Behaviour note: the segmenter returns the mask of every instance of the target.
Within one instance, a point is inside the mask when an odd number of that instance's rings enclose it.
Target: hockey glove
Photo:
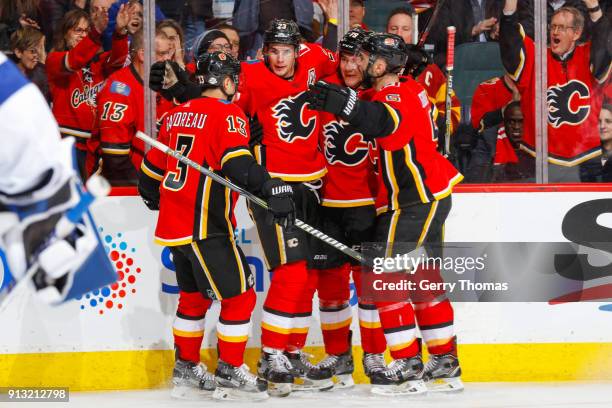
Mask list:
[[[162,89],[164,81],[165,69],[165,64],[164,60],[159,62],[155,62],[151,67],[150,70],[149,85],[150,89],[156,92],[160,92]]]
[[[310,89],[307,93],[307,99],[311,109],[326,111],[336,115],[345,121],[350,122],[356,116],[359,109],[359,100],[357,96],[357,92],[347,87],[343,87],[333,84],[327,83],[323,81],[319,81],[310,87]]]
[[[295,222],[296,214],[295,205],[293,199],[293,192],[291,186],[280,179],[276,178],[272,178],[264,183],[261,190],[263,198],[266,200],[268,207],[268,221],[271,225],[274,222],[285,228],[289,228],[293,226]]]

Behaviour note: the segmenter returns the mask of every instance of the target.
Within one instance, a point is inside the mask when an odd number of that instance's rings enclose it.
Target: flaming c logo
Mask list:
[[[585,121],[590,113],[590,94],[589,89],[583,82],[576,80],[572,80],[565,84],[549,87],[547,93],[548,115],[548,121],[554,128],[558,128],[565,124],[575,126]]]

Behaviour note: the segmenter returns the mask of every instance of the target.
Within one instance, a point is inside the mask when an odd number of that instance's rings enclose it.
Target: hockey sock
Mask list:
[[[245,292],[234,297],[221,300],[221,310],[219,320],[217,324],[217,331],[219,355],[220,360],[237,367],[241,366],[244,361],[244,354],[248,338],[251,317],[256,301],[255,291],[251,288]]]
[[[362,348],[365,353],[372,353],[379,354],[384,353],[387,343],[381,324],[377,308],[375,304],[359,303],[359,307],[358,311],[359,317],[359,322]]]
[[[410,302],[376,302],[379,314],[381,323],[386,341],[389,347],[391,356],[395,359],[407,358],[412,357],[418,354],[419,350],[418,342],[416,341],[415,330],[414,311]]]
[[[177,311],[175,320],[173,326],[173,333],[175,346],[178,351],[178,358],[196,363],[200,363],[200,350],[204,334],[205,322],[205,315],[212,302],[211,300],[204,298],[200,292],[186,292],[180,291]]]
[[[301,339],[306,337],[309,325],[312,306],[312,297],[314,290],[306,265],[306,261],[299,261],[279,266],[274,269],[269,290],[264,303],[262,318],[262,346],[280,350],[287,350],[291,333],[302,334],[295,338],[295,343],[299,343]],[[310,299],[308,302],[303,299]]]
[[[312,302],[317,287],[318,271],[316,270],[306,269],[307,281],[301,293],[297,296],[296,311],[296,316],[293,321],[293,326],[290,333],[285,350],[289,352],[294,352],[302,349],[305,345],[310,325],[312,310]]]
[[[326,353],[332,355],[338,355],[346,353],[350,349],[349,336],[350,325],[352,320],[352,311],[349,303],[350,297],[349,279],[350,277],[350,266],[348,263],[338,267],[318,271],[318,281],[317,285],[321,326]]]
[[[430,354],[442,354],[451,353],[456,354],[454,338],[454,325],[453,327],[454,315],[452,306],[448,298],[440,302],[416,303],[414,305],[416,317],[420,331]]]

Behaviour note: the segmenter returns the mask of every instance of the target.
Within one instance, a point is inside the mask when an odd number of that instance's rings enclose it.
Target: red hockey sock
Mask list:
[[[308,330],[312,306],[312,298],[316,283],[311,275],[316,278],[316,274],[309,274],[305,260],[279,266],[274,269],[270,287],[265,301],[262,317],[262,334],[261,341],[263,347],[281,350],[286,350],[290,343],[290,335],[294,334],[291,340],[292,345],[304,344]]]
[[[377,302],[376,304],[379,314],[381,323],[386,341],[389,347],[391,356],[395,359],[407,358],[417,355],[419,351],[418,342],[416,341],[415,330],[414,312],[412,306],[409,302]]]
[[[250,320],[256,301],[255,291],[251,288],[240,295],[222,300],[220,316],[217,326],[217,331],[219,355],[219,359],[236,367],[242,366],[244,359],[244,352],[246,347],[250,326]]]
[[[453,324],[454,318],[454,314],[452,306],[448,298],[440,302],[416,303],[414,306],[416,317],[423,339],[427,345],[430,354],[437,354],[456,353],[454,338],[454,328]]]
[[[350,297],[350,290],[349,286],[350,276],[350,266],[348,263],[336,268],[332,268],[318,271],[318,283],[317,287],[319,300],[319,306],[321,326],[325,348],[327,354],[339,355],[347,352],[350,348],[349,334],[352,317],[352,311],[349,303]]]
[[[377,354],[384,353],[387,343],[381,324],[378,312],[374,304],[359,303],[359,322],[362,348],[365,353],[375,353]]]
[[[212,302],[211,300],[204,298],[200,292],[186,292],[180,291],[179,296],[178,307],[173,327],[174,342],[178,352],[178,357],[183,360],[191,361],[195,363],[200,362],[200,350],[204,334],[205,322],[205,315]]]

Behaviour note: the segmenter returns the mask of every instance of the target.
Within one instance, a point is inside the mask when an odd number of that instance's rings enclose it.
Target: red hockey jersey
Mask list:
[[[378,162],[380,182],[376,204],[377,210],[396,210],[402,207],[441,199],[451,194],[453,186],[460,182],[464,177],[437,150],[431,105],[426,92],[420,84],[410,78],[405,78],[400,82],[388,85],[375,94],[372,100],[384,103],[388,108],[396,123],[395,129],[390,135],[377,139],[379,158]]]
[[[598,116],[602,105],[603,93],[598,90],[599,85],[591,70],[591,42],[576,46],[573,52],[562,61],[548,49],[547,60],[548,81],[547,87],[548,127],[548,161],[553,164],[571,167],[602,154],[598,130]],[[514,72],[508,72],[516,82],[521,94],[521,106],[525,119],[524,145],[535,157],[535,46],[533,40],[527,36],[519,23],[507,26],[508,36],[513,27],[519,32],[522,40],[512,49],[502,49],[502,56],[512,57],[519,62]],[[506,34],[502,23],[502,35]],[[603,82],[607,78],[599,78]],[[606,76],[610,73],[608,68]]]
[[[142,78],[131,64],[108,77],[105,85],[99,93],[97,101],[98,105],[97,113],[98,117],[98,134],[93,136],[88,145],[100,141],[102,155],[122,156],[130,158],[135,171],[139,170],[144,154],[144,142],[135,137],[136,131],[145,131],[144,120],[144,91]],[[173,108],[173,103],[157,96],[157,119],[161,118],[167,111]]]
[[[332,53],[315,44],[302,44],[293,79],[287,80],[279,77],[269,70],[263,61],[243,62],[239,90],[234,101],[251,117],[256,116],[263,127],[263,139],[261,145],[256,146],[255,152],[257,161],[266,167],[272,176],[281,178],[286,181],[311,181],[322,177],[326,172],[324,159],[318,145],[318,138],[320,131],[320,121],[318,112],[308,109],[305,92],[310,84],[314,84],[319,79],[333,73],[337,67],[336,57]]]
[[[430,101],[436,108],[436,113],[434,116],[434,122],[437,123],[438,116],[445,117],[446,113],[446,103],[447,79],[445,75],[436,64],[429,64],[416,79],[426,90]],[[453,90],[451,93],[451,131],[454,132],[460,122],[461,114],[461,106],[459,100]]]
[[[229,189],[214,181],[210,178],[156,149],[150,149],[142,163],[141,169],[147,176],[160,181],[160,210],[154,239],[159,245],[170,246],[183,245],[194,241],[216,236],[233,236],[233,227],[231,221],[234,197]],[[234,158],[243,155],[251,155],[248,149],[249,132],[247,118],[237,105],[222,100],[204,97],[192,100],[168,112],[160,129],[159,140],[190,159],[220,174],[223,165]]]
[[[503,121],[502,110],[508,103],[512,101],[512,92],[508,87],[503,78],[497,77],[480,83],[476,89],[472,100],[471,111],[471,123],[474,128],[482,132],[487,127],[498,125]]]
[[[372,160],[375,155],[376,144],[365,140],[364,135],[347,123],[328,112],[321,112],[321,123],[320,144],[326,161],[327,173],[324,179],[322,190],[322,205],[329,207],[354,207],[375,204],[376,188],[375,164]],[[343,82],[337,73],[324,79],[327,82],[344,86]],[[367,100],[369,92],[359,91],[359,98]]]
[[[63,136],[73,136],[76,140],[76,147],[81,150],[87,150],[86,141],[90,138],[96,115],[96,96],[104,84],[104,80],[113,72],[122,67],[128,55],[128,36],[119,36],[113,33],[112,50],[99,54],[101,43],[99,34],[92,30],[88,36],[84,38],[71,50],[50,52],[46,61],[46,68],[52,97],[53,113],[60,127],[60,131]]]

